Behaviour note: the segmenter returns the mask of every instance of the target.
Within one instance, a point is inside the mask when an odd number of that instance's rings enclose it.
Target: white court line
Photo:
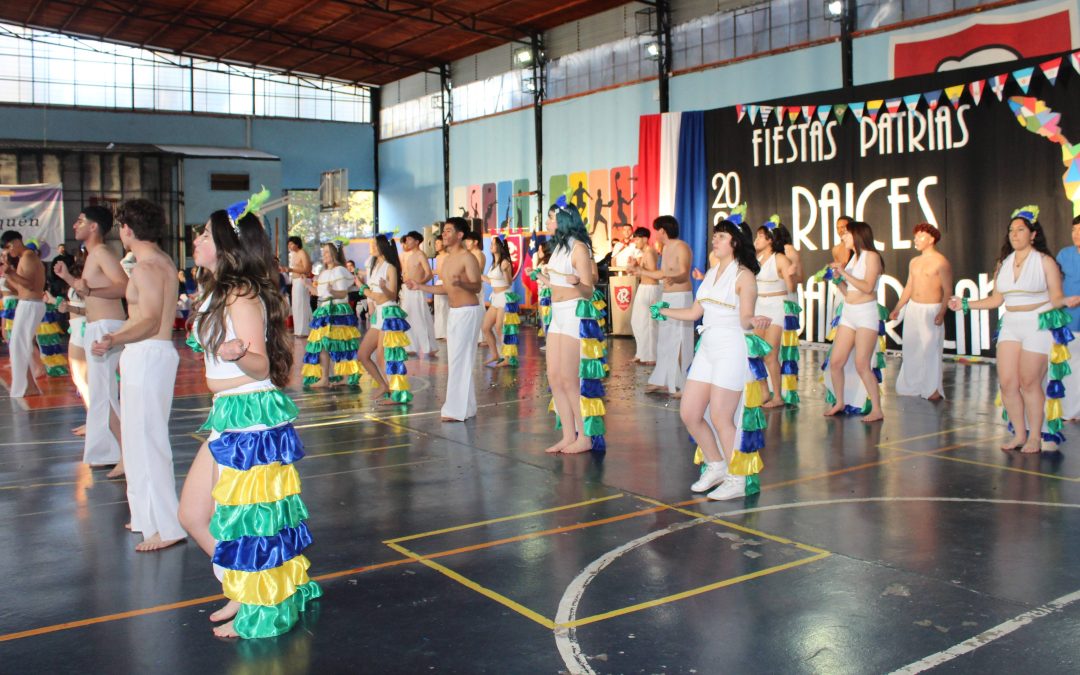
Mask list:
[[[554,638],[567,670],[572,675],[595,675],[577,639],[577,628],[565,626],[576,620],[578,608],[587,586],[605,568],[624,554],[670,533],[716,519],[738,515],[816,506],[827,506],[882,502],[933,502],[1041,506],[1059,508],[1080,509],[1080,504],[971,498],[923,497],[871,497],[859,498],[806,501],[735,510],[706,516],[692,521],[676,523],[668,527],[642,536],[608,552],[588,565],[567,587],[559,603],[555,621]],[[1080,598],[1080,590],[1021,615],[1012,621],[1024,620],[1000,634],[989,635],[1010,624],[1010,621],[952,648],[959,649],[972,642],[964,651],[945,657],[942,663],[981,646],[1035,619],[1055,611]],[[901,670],[896,673],[915,673],[921,670]],[[939,654],[948,654],[951,650]]]
[[[948,649],[928,656],[893,672],[892,675],[912,675],[930,670],[958,657],[971,652],[1013,632],[1039,619],[1057,612],[1080,599],[1080,589],[1021,614]]]

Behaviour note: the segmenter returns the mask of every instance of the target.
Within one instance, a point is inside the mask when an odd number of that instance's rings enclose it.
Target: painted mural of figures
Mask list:
[[[598,188],[594,200],[594,216],[589,231],[590,235],[594,234],[597,226],[603,222],[605,237],[610,241],[610,227],[608,221],[603,215],[603,209],[612,207],[614,201],[603,202],[603,191]]]
[[[578,211],[584,222],[588,225],[587,207],[586,198],[591,197],[588,191],[584,186],[582,181],[578,181],[576,189],[570,194],[573,204]]]
[[[629,219],[625,207],[629,206],[636,198],[636,194],[632,193],[629,199],[625,199],[623,191],[619,186],[618,182],[621,176],[621,172],[615,172],[616,195],[615,200],[617,211],[617,219],[616,226],[622,226],[629,225]]]

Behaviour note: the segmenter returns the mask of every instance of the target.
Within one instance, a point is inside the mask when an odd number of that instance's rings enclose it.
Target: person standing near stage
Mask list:
[[[662,299],[661,286],[657,280],[645,275],[641,275],[636,291],[631,311],[631,327],[635,341],[636,351],[632,363],[652,366],[656,364],[658,324],[651,318],[650,307]],[[642,270],[651,272],[657,270],[658,256],[656,249],[649,245],[650,232],[647,228],[639,227],[634,232],[633,244],[638,253],[638,257],[629,259],[627,263],[636,262]]]
[[[307,576],[310,563],[303,552],[312,542],[295,463],[304,456],[302,444],[292,424],[299,411],[282,389],[288,384],[293,360],[293,342],[286,329],[287,307],[277,287],[272,247],[262,222],[246,208],[233,219],[226,211],[215,212],[194,244],[193,258],[203,270],[204,296],[194,320],[189,344],[204,354],[207,386],[214,395],[210,416],[202,428],[210,433],[193,460],[180,497],[180,520],[186,530],[213,562],[213,568],[229,602],[208,617],[213,622],[227,622],[213,629],[218,637],[262,638],[289,632],[310,601],[322,596],[322,589]]]
[[[143,541],[134,548],[138,552],[148,552],[163,549],[182,541],[186,535],[179,522],[174,467],[168,427],[179,357],[172,341],[178,283],[177,266],[156,244],[166,233],[165,213],[160,206],[144,199],[136,199],[123,204],[117,215],[121,243],[138,259],[125,293],[130,317],[118,329],[103,334],[91,343],[91,350],[96,357],[103,357],[112,350],[123,349],[120,360],[122,413],[121,418],[123,456],[125,460],[127,494],[131,515],[130,530],[143,535]]]
[[[896,391],[898,395],[920,396],[929,400],[943,399],[943,352],[945,335],[944,322],[947,308],[945,302],[952,294],[953,275],[950,262],[935,248],[941,237],[939,229],[928,223],[920,223],[914,227],[913,244],[919,255],[910,262],[908,279],[899,301],[890,315],[891,320],[896,321],[904,309],[903,330],[903,360],[896,382]]]
[[[45,271],[37,251],[25,246],[21,234],[16,230],[9,230],[0,235],[0,248],[9,258],[17,260],[13,265],[10,261],[3,271],[8,286],[17,293],[18,299],[11,330],[8,336],[12,374],[10,394],[11,398],[21,398],[27,395],[27,389],[32,384],[33,392],[29,395],[38,395],[42,393],[35,381],[31,366],[37,329],[46,312],[43,297],[45,286]]]
[[[1072,245],[1061,250],[1056,258],[1063,274],[1063,292],[1067,295],[1080,295],[1080,216],[1076,216],[1072,222],[1071,235]],[[1064,378],[1065,396],[1062,402],[1063,419],[1068,420],[1080,419],[1080,349],[1071,349],[1070,365],[1072,373]],[[1080,308],[1068,308],[1067,311],[1071,318],[1070,328],[1074,334],[1080,334]]]
[[[410,327],[407,333],[410,342],[417,355],[425,355],[433,357],[437,355],[434,321],[424,293],[419,290],[410,290],[406,287],[401,290],[401,307],[407,315]],[[403,282],[407,285],[410,280],[419,286],[425,285],[434,277],[426,256],[420,248],[423,242],[423,237],[419,232],[411,231],[402,237],[401,243],[405,253],[402,257],[402,268]]]
[[[480,270],[484,270],[486,259],[482,247],[482,237],[471,230],[470,230],[464,241],[463,245],[466,251],[470,253],[476,261]],[[479,305],[484,308],[483,291],[481,283],[481,288],[477,293]]]
[[[760,268],[757,274],[756,312],[769,318],[771,323],[766,329],[758,329],[756,334],[769,344],[770,350],[764,359],[771,390],[771,397],[761,407],[772,408],[785,406],[783,391],[780,358],[781,339],[785,324],[786,306],[790,293],[796,289],[796,267],[784,254],[785,245],[790,238],[783,224],[778,219],[767,221],[759,227],[752,243]]]
[[[484,365],[490,367],[500,367],[506,365],[500,349],[503,335],[502,331],[508,292],[514,278],[509,250],[505,240],[494,236],[491,240],[492,264],[488,269],[486,275],[482,275],[482,280],[491,286],[490,304],[485,313],[481,328],[481,337],[488,347],[488,357]]]
[[[65,283],[67,287],[66,299],[60,303],[59,312],[69,314],[69,326],[68,359],[71,369],[71,378],[82,400],[84,407],[88,407],[89,397],[87,374],[87,355],[85,342],[86,310],[85,300],[70,286]],[[86,250],[81,250],[72,260],[71,266],[67,268],[74,278],[81,276],[86,257]],[[86,428],[85,423],[71,430],[75,436],[85,436]]]
[[[662,282],[662,301],[671,309],[686,309],[692,304],[691,279],[692,253],[689,246],[679,238],[680,225],[674,216],[660,216],[652,223],[662,247],[660,270],[646,270],[636,263],[629,268],[631,272],[642,277]],[[662,392],[676,396],[681,395],[694,350],[694,330],[692,321],[675,319],[662,322],[658,329],[656,366],[648,381],[646,392]]]
[[[340,241],[323,243],[321,250],[323,268],[314,283],[309,282],[309,292],[317,298],[317,309],[313,315],[301,374],[304,387],[327,388],[344,381],[347,386],[359,386],[360,371],[356,355],[360,340],[356,317],[347,300],[348,290],[353,285],[353,275],[348,272]]]
[[[449,306],[448,301],[448,296],[444,294],[433,294],[434,312],[434,334],[437,341],[445,341],[447,333],[447,319]],[[441,231],[435,240],[435,266],[433,270],[434,285],[438,286],[443,285],[442,272],[442,265],[446,255]]]
[[[129,280],[118,257],[104,241],[113,226],[113,215],[108,209],[98,206],[87,206],[74,225],[74,235],[86,248],[86,257],[80,277],[75,279],[62,261],[55,266],[55,272],[84,299],[86,307],[86,323],[83,337],[84,345],[88,347],[104,335],[119,330],[127,317],[120,299],[125,296]],[[83,461],[92,467],[116,464],[106,477],[118,477],[124,473],[121,451],[120,388],[117,376],[121,354],[121,348],[114,348],[99,356],[87,349],[87,418]]]
[[[291,301],[292,306],[293,334],[297,337],[307,337],[310,332],[310,324],[312,317],[309,292],[305,282],[312,274],[312,264],[309,255],[303,248],[302,240],[297,236],[290,236],[287,241],[288,255],[288,267],[281,270],[287,272],[292,280]]]
[[[469,232],[469,226],[465,218],[451,217],[444,224],[442,234],[446,255],[439,269],[444,283],[436,286],[422,286],[410,281],[411,288],[435,295],[445,294],[449,300],[447,331],[448,374],[446,400],[441,411],[441,422],[461,422],[475,416],[477,410],[474,369],[476,357],[476,346],[484,313],[477,296],[482,287],[481,267],[474,255],[463,247],[462,242]]]
[[[357,355],[359,363],[379,385],[373,396],[375,400],[382,399],[390,393],[390,383],[385,373],[384,324],[389,317],[392,324],[398,323],[400,316],[387,317],[387,309],[392,314],[399,312],[398,300],[401,281],[401,265],[397,249],[392,241],[382,234],[375,236],[375,250],[368,262],[367,285],[362,288],[362,293],[372,304],[370,324],[361,341]]]

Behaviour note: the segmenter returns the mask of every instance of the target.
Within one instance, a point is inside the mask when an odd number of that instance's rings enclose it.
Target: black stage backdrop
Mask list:
[[[753,123],[747,107],[706,110],[705,123],[711,223],[723,218],[738,202],[748,202],[747,222],[753,230],[776,212],[793,234],[808,276],[830,261],[829,249],[836,244],[835,221],[842,214],[870,223],[884,258],[886,274],[879,300],[891,309],[896,303],[906,281],[909,261],[917,254],[911,243],[913,226],[921,222],[935,223],[944,234],[938,248],[953,263],[955,292],[977,298],[989,294],[992,273],[1014,208],[1029,204],[1038,204],[1052,253],[1069,244],[1073,206],[1065,194],[1062,145],[1021,126],[1009,102],[1010,97],[1028,97],[1029,107],[1038,99],[1060,116],[1062,136],[1080,144],[1080,78],[1065,54],[1054,86],[1037,65],[1049,58],[937,74],[771,102],[785,111],[778,121],[775,108],[764,126],[759,112]],[[975,311],[970,318],[947,317],[947,352],[992,356],[990,337],[997,313]],[[823,342],[835,299],[825,296],[824,285],[808,279],[800,293],[804,307],[802,339]],[[850,107],[838,122],[835,107],[823,123],[816,114],[791,121],[787,107],[860,103],[894,99],[894,113],[882,106],[875,124],[866,111],[860,122]],[[903,103],[895,110],[896,98],[940,90],[962,84],[965,90],[955,106],[943,93],[934,112],[922,96],[913,115]],[[979,104],[974,102],[968,83],[1008,74],[1001,101],[987,83]],[[1031,64],[1035,67],[1027,95],[1010,73]],[[890,346],[897,347],[903,325],[888,327]]]

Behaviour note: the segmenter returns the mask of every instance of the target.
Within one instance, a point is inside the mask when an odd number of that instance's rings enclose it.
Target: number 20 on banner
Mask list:
[[[719,171],[712,177],[711,186],[715,194],[712,207],[715,211],[713,222],[714,225],[726,219],[729,214],[729,210],[741,204],[741,185],[740,178],[737,172],[724,173]]]

